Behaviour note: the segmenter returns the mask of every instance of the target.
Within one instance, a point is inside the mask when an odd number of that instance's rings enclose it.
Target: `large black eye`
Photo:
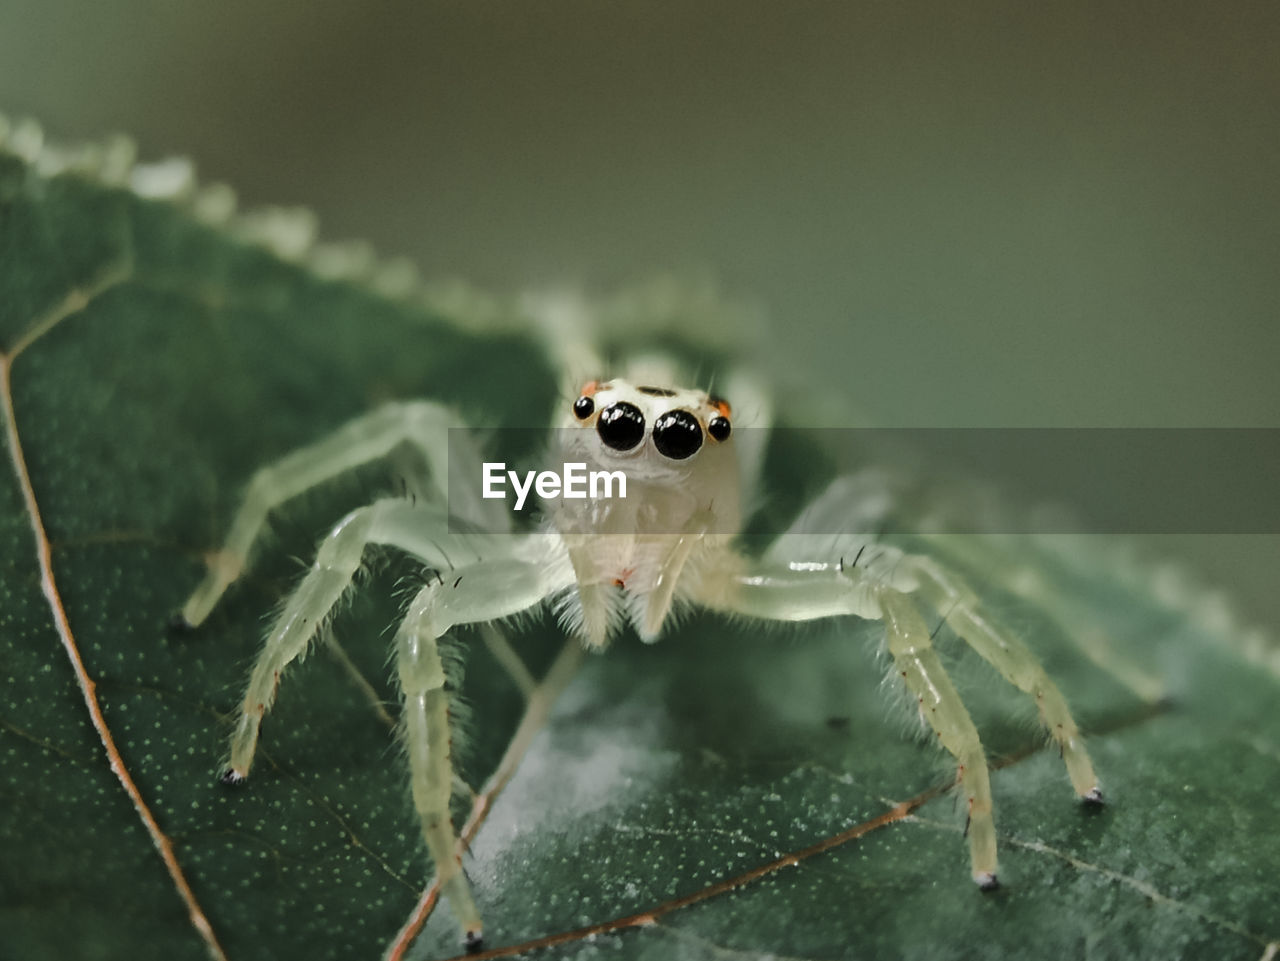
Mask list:
[[[585,396],[581,396],[573,403],[573,412],[578,419],[585,420],[594,412],[595,406],[594,402],[591,397]]]
[[[727,439],[731,432],[731,424],[725,417],[717,416],[712,418],[708,425],[708,433],[717,441],[723,441]]]
[[[673,410],[662,415],[654,422],[653,437],[655,445],[662,454],[671,459],[684,459],[693,455],[701,446],[703,441],[702,430],[696,418],[690,412],[682,410]]]
[[[644,437],[645,423],[643,415],[637,407],[627,402],[619,401],[602,410],[597,422],[597,430],[602,441],[611,448],[621,451],[630,450],[637,446]]]

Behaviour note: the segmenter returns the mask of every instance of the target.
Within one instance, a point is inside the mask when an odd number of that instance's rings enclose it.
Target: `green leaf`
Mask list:
[[[216,783],[228,725],[266,620],[333,519],[395,485],[393,468],[378,464],[281,509],[253,569],[197,632],[171,634],[166,622],[197,582],[252,470],[390,397],[439,397],[482,426],[530,425],[555,399],[555,377],[532,342],[517,334],[477,333],[411,294],[387,296],[388,278],[332,253],[290,262],[245,239],[247,221],[215,217],[217,193],[180,191],[184,200],[146,200],[101,172],[64,170],[49,151],[22,144],[0,155],[0,320],[13,432],[27,471],[0,471],[4,697],[0,712],[0,956],[202,958],[209,950],[95,729],[65,643],[77,650],[123,764],[228,959],[378,957],[407,919],[430,878],[398,748],[361,682],[394,712],[386,646],[414,566],[396,558],[375,568],[333,627],[339,647],[322,649],[286,675],[251,782],[234,792]],[[1275,868],[1280,862],[1280,722],[1272,648],[1245,649],[1238,631],[1189,588],[1160,601],[1153,572],[1123,565],[1106,545],[998,547],[1037,572],[1126,659],[1167,680],[1170,701],[1153,707],[1088,657],[1041,607],[1017,597],[972,544],[924,544],[951,561],[1043,659],[1081,719],[1111,804],[1092,814],[1075,802],[1056,754],[1044,748],[1028,703],[943,630],[937,640],[1000,769],[993,776],[1004,888],[984,896],[971,883],[949,760],[917,735],[918,726],[884,678],[879,625],[848,620],[779,632],[697,615],[653,647],[628,637],[584,663],[479,831],[466,861],[494,948],[552,937],[546,957],[1165,957],[1261,959],[1280,939]],[[494,772],[523,715],[521,694],[474,632],[458,636],[468,713],[461,777],[476,788]],[[540,677],[562,645],[547,617],[514,633],[513,646]],[[458,933],[446,910],[436,909],[410,953],[420,959],[456,954]],[[57,605],[44,590],[28,492],[40,511]],[[769,475],[779,486],[796,481],[796,451],[774,454]],[[743,881],[742,876],[846,833],[852,839]],[[258,222],[258,234],[283,231],[281,217]]]

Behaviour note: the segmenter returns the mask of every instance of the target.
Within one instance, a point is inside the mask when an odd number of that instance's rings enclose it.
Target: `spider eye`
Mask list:
[[[595,404],[591,397],[585,396],[580,396],[574,403],[572,408],[575,415],[579,420],[584,420],[590,416],[595,410]]]
[[[724,417],[717,416],[712,418],[708,425],[708,433],[717,441],[724,441],[729,437],[731,430],[731,423]]]
[[[659,452],[669,458],[678,460],[690,457],[701,447],[703,440],[701,427],[693,414],[684,410],[674,410],[661,415],[655,422],[653,433],[654,442]]]
[[[644,437],[645,423],[643,414],[636,406],[624,401],[619,401],[604,409],[599,416],[597,423],[597,431],[605,445],[615,450],[624,451],[632,449],[638,445]]]

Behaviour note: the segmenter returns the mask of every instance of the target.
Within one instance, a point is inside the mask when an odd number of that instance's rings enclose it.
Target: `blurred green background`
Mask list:
[[[383,252],[409,254],[427,276],[454,275],[497,290],[568,282],[602,290],[660,272],[705,273],[764,306],[778,335],[773,358],[790,375],[834,386],[881,424],[932,426],[1280,426],[1280,6],[1271,3],[1049,4],[630,2],[389,3],[4,0],[0,7],[0,111],[39,118],[53,138],[76,142],[123,130],[138,139],[144,159],[180,153],[196,158],[203,178],[229,181],[246,204],[306,204],[319,212],[325,238],[368,238]],[[1162,544],[1241,597],[1250,617],[1280,626],[1280,536],[1172,536]]]

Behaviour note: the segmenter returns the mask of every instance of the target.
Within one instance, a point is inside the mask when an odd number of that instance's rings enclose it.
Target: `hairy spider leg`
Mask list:
[[[201,625],[227,588],[244,572],[252,547],[272,509],[318,484],[386,455],[404,443],[422,452],[443,501],[449,461],[449,426],[459,421],[442,405],[424,401],[391,402],[351,421],[315,443],[292,452],[254,473],[223,547],[210,557],[208,572],[181,609],[181,618],[188,627]],[[489,503],[482,502],[471,486],[458,485],[451,507],[455,514],[484,525],[487,530],[501,531],[509,520]],[[453,455],[464,453],[479,463],[479,453],[469,450],[466,435],[455,438]]]
[[[322,541],[312,566],[286,602],[267,637],[252,670],[238,722],[232,736],[230,766],[223,778],[232,784],[244,779],[251,768],[261,721],[274,699],[282,672],[293,661],[303,655],[359,569],[367,545],[374,544],[393,546],[418,557],[434,569],[447,569],[458,563],[473,563],[480,559],[480,549],[499,550],[515,541],[508,536],[480,537],[447,534],[447,517],[442,510],[400,499],[385,499],[355,510],[342,519]]]
[[[988,765],[979,734],[956,688],[942,665],[932,644],[930,633],[915,604],[906,594],[883,587],[877,593],[886,629],[887,645],[897,670],[911,693],[916,697],[922,717],[936,733],[944,748],[957,759],[959,770],[958,782],[967,804],[966,830],[969,839],[973,880],[986,890],[997,886],[996,839]]]
[[[995,625],[980,609],[976,598],[968,588],[929,558],[911,554],[902,563],[920,582],[920,593],[966,643],[1001,673],[1004,678],[1036,701],[1041,721],[1059,747],[1074,790],[1083,800],[1093,803],[1102,802],[1102,792],[1081,735],[1063,696],[1039,662],[1023,642]]]
[[[1095,618],[1054,587],[1035,566],[1013,559],[1014,546],[1007,543],[1007,538],[994,535],[954,535],[942,533],[924,535],[932,542],[970,566],[984,571],[984,575],[1033,605],[1060,628],[1066,639],[1095,664],[1146,702],[1154,705],[1166,695],[1166,685],[1159,677],[1144,668],[1118,648]],[[1036,553],[1043,553],[1043,548],[1024,538]]]
[[[934,651],[929,632],[914,603],[898,586],[909,586],[887,566],[869,570],[849,564],[807,564],[799,569],[767,559],[737,564],[737,574],[703,579],[701,600],[708,606],[760,619],[778,621],[803,621],[849,614],[885,621],[888,647],[896,669],[920,707],[921,714],[959,764],[959,784],[966,797],[972,877],[985,890],[997,886],[996,843],[988,768],[980,737],[961,698]],[[791,543],[802,543],[808,535],[791,535]]]
[[[1053,586],[1040,569],[1017,556],[1029,550],[1038,558],[1063,560],[1032,537],[983,533],[935,531],[927,529],[913,532],[970,568],[982,570],[987,579],[1034,605],[1039,612],[1059,626],[1066,639],[1103,670],[1150,704],[1165,697],[1165,683],[1118,649],[1094,618]],[[820,496],[807,507],[794,529],[840,532],[832,535],[830,550],[850,558],[870,540],[865,535],[845,532],[878,530],[892,522],[894,510],[920,496],[905,478],[886,470],[871,468],[834,479]],[[949,512],[952,521],[961,527],[969,522],[968,516],[955,512],[964,509],[963,502]],[[934,524],[940,516],[945,524],[947,515],[938,515],[930,509]]]
[[[807,524],[815,529],[840,530],[839,513],[841,503],[865,502],[867,510],[878,501],[883,512],[889,491],[874,496],[878,485],[873,477],[851,476],[835,480],[788,532],[771,546],[765,557],[779,564],[785,556],[795,559],[822,551],[851,549],[855,544],[869,545],[862,567],[853,566],[864,578],[870,565],[872,579],[881,576],[894,578],[894,587],[922,597],[972,649],[996,668],[1006,680],[1036,700],[1042,722],[1059,746],[1074,790],[1084,800],[1093,804],[1102,801],[1102,793],[1082,737],[1062,695],[1035,656],[1020,639],[1000,627],[981,609],[976,595],[956,577],[928,556],[902,554],[891,546],[875,545],[864,535],[834,534],[824,546],[822,535],[800,533],[797,529]],[[1063,613],[1051,604],[1046,613],[1051,617]],[[856,519],[862,525],[874,519],[870,513]]]
[[[552,583],[543,564],[505,558],[482,561],[450,572],[449,578],[432,580],[417,593],[395,637],[397,664],[403,702],[403,736],[410,762],[412,794],[425,841],[434,862],[442,890],[462,930],[464,941],[473,950],[481,944],[482,924],[467,878],[462,870],[449,804],[454,777],[445,675],[438,648],[438,639],[454,626],[502,619],[533,607],[562,585]]]
[[[929,559],[902,554],[892,547],[883,547],[869,568],[841,562],[792,565],[772,559],[774,548],[759,562],[724,560],[716,574],[703,577],[698,597],[706,606],[765,620],[802,621],[847,614],[885,621],[889,649],[900,675],[920,705],[922,714],[960,766],[960,785],[965,794],[969,813],[968,831],[974,880],[985,889],[996,886],[995,833],[987,764],[977,732],[960,697],[933,650],[929,633],[917,609],[915,595],[938,611],[962,639],[1020,689],[1035,698],[1046,726],[1060,747],[1074,789],[1085,801],[1100,802],[1102,795],[1081,736],[1061,694],[1030,651],[1018,640],[994,627],[980,612],[975,597]],[[791,546],[824,541],[821,536],[791,534],[779,539]]]

